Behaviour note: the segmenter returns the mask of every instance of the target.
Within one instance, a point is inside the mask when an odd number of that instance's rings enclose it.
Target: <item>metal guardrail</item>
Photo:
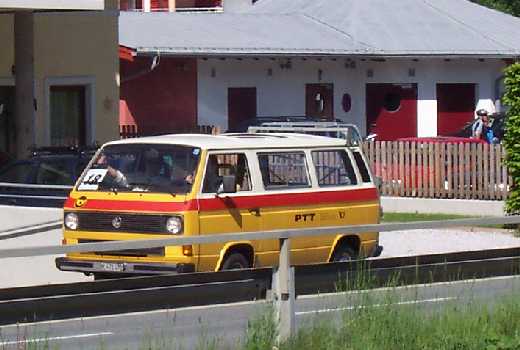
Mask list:
[[[73,186],[61,185],[48,185],[36,184],[16,183],[0,182],[0,187],[13,188],[21,188],[36,189],[40,189],[61,190],[66,190],[70,191],[71,190]]]
[[[27,206],[50,207],[63,207],[63,204],[72,188],[72,186],[58,185],[24,184],[26,183],[10,183],[0,182],[0,204]]]
[[[357,225],[303,228],[266,231],[196,236],[178,236],[170,238],[139,240],[116,241],[97,243],[84,243],[76,245],[68,245],[62,246],[56,245],[20,248],[0,249],[0,259],[6,258],[63,254],[75,252],[99,252],[115,250],[140,249],[168,246],[194,245],[242,240],[254,240],[287,239],[300,237],[323,236],[334,234],[349,234],[373,232],[383,232],[422,229],[434,229],[461,226],[494,225],[509,224],[520,224],[520,216],[506,216],[504,217],[492,217],[446,220],[442,221],[427,221],[413,222]]]
[[[314,227],[302,229],[275,230],[271,231],[182,237],[163,239],[120,241],[97,243],[84,243],[76,245],[32,247],[26,248],[0,249],[0,258],[25,257],[31,256],[60,254],[74,252],[84,252],[150,248],[164,246],[171,246],[203,244],[242,240],[256,240],[279,239],[280,243],[279,265],[275,269],[272,280],[273,292],[280,339],[287,339],[294,333],[295,325],[294,302],[295,295],[294,272],[294,267],[290,267],[290,238],[328,235],[341,233],[341,234],[406,230],[433,228],[443,228],[457,226],[479,225],[520,224],[520,216],[507,216],[505,217],[477,218],[437,221],[429,221],[402,223],[374,224],[324,227]]]
[[[217,304],[268,299],[272,296],[272,268],[258,268],[241,270],[146,277],[137,277],[68,284],[0,289],[0,325],[103,315],[171,308]],[[363,288],[367,285],[371,288],[387,286],[390,279],[397,285],[419,284],[520,274],[520,247],[513,248],[426,255],[298,266],[295,267],[295,296],[342,291]],[[359,284],[350,281],[359,281],[364,282]]]

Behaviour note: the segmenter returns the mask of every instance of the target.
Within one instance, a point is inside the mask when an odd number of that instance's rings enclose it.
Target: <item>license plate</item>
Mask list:
[[[105,271],[116,272],[120,272],[124,271],[125,267],[123,263],[111,263],[101,262],[100,265],[101,269]]]

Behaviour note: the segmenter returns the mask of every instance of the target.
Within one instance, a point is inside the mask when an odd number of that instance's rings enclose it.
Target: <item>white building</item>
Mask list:
[[[154,60],[160,64],[139,78],[122,84],[122,123],[134,123],[145,132],[175,131],[175,125],[218,125],[225,129],[240,129],[256,116],[299,116],[304,115],[339,119],[357,124],[364,133],[375,132],[383,139],[394,139],[398,137],[446,135],[456,131],[473,118],[476,107],[493,111],[501,93],[501,80],[503,69],[520,56],[520,19],[477,5],[466,0],[261,0],[236,12],[212,13],[122,13],[120,20],[120,44],[132,52],[132,61],[122,73],[123,79]],[[148,123],[156,123],[157,128],[145,128]]]

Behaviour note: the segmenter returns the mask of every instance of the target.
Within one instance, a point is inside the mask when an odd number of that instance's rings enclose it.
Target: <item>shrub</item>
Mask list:
[[[504,98],[504,103],[510,107],[507,113],[506,132],[504,140],[504,145],[507,151],[507,155],[506,164],[513,179],[513,185],[510,191],[510,196],[506,203],[506,209],[509,214],[520,214],[520,63],[516,63],[508,67],[505,72],[505,82],[506,90]]]

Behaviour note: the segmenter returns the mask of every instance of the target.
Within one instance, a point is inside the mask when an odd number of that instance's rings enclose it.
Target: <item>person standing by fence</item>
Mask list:
[[[489,130],[491,130],[489,127],[489,119],[488,112],[484,109],[481,109],[477,110],[476,114],[478,118],[474,123],[472,127],[472,138],[481,139],[483,139],[489,142],[488,139],[488,134]],[[492,140],[493,136],[491,136]]]

